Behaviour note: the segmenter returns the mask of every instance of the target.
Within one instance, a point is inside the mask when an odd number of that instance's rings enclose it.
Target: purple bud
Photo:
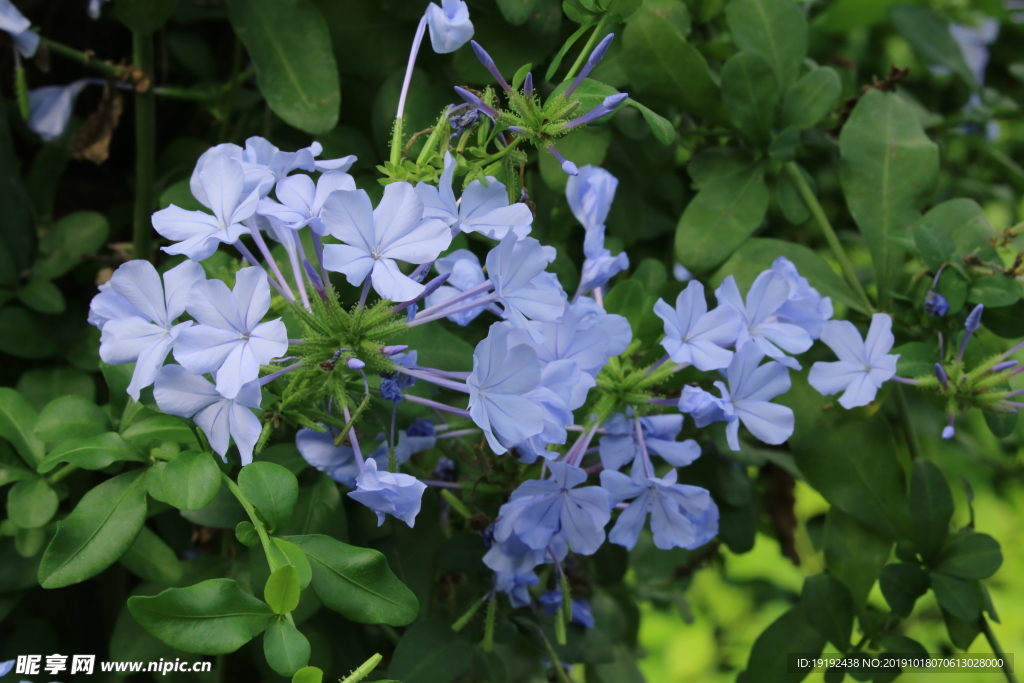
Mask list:
[[[357,358],[349,358],[346,363],[349,369],[354,370],[362,370],[366,364],[362,361]]]
[[[528,72],[524,80],[523,88],[524,92],[527,97],[531,97],[533,94],[533,81],[532,72]]]
[[[524,129],[519,126],[509,126],[509,131],[515,134],[516,135],[523,135],[524,133]]]
[[[381,353],[386,356],[391,356],[399,354],[405,352],[410,347],[407,345],[389,345],[381,348]]]
[[[937,292],[930,290],[927,294],[924,303],[924,310],[930,315],[937,317],[944,317],[948,312],[949,308],[949,304],[946,298]]]
[[[955,430],[952,425],[948,425],[942,429],[942,438],[947,440],[953,438],[955,434]]]
[[[614,34],[608,34],[593,50],[586,63],[569,88],[563,93],[563,97],[567,98],[571,96],[583,81],[602,59],[607,51],[614,37]]]
[[[315,289],[322,299],[326,299],[326,289],[323,280],[320,275],[308,260],[303,259],[303,267],[314,289]]]
[[[470,91],[455,85],[454,89],[456,93],[466,101],[484,113],[492,118],[496,118],[500,115],[496,110],[483,102],[482,99]]]
[[[1007,360],[1009,361],[1004,361],[997,364],[992,368],[992,373],[997,373],[1011,368],[1017,365],[1020,361],[1012,360]]]
[[[602,103],[587,113],[567,123],[565,127],[569,128],[582,125],[586,125],[613,112],[629,97],[628,93],[620,93],[606,97]]]
[[[500,84],[506,92],[510,92],[511,88],[500,73],[495,63],[488,53],[475,41],[471,40],[470,44],[478,59],[483,65]]]
[[[423,292],[420,298],[424,299],[432,294],[449,279],[451,275],[451,271],[439,275],[427,283]]]
[[[984,304],[978,304],[971,312],[968,316],[965,325],[966,330],[970,333],[975,332],[980,327],[981,319],[984,309]]]
[[[549,145],[547,148],[550,153],[560,162],[562,170],[567,174],[573,176],[578,175],[578,167],[572,162],[563,157],[553,145]]]
[[[941,384],[946,387],[948,383],[948,376],[942,365],[939,363],[935,363],[934,369],[936,377]]]

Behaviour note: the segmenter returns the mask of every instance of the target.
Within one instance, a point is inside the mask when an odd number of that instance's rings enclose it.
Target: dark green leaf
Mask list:
[[[35,410],[40,410],[48,403],[59,396],[68,395],[82,396],[91,401],[95,398],[95,383],[91,375],[73,367],[54,367],[28,370],[21,375],[17,385],[17,390]]]
[[[48,314],[58,314],[63,312],[66,306],[64,297],[59,288],[50,281],[42,278],[34,278],[17,291],[17,297],[24,305],[38,312]]]
[[[705,59],[697,49],[688,42],[677,24],[670,20],[664,11],[652,5],[646,4],[630,17],[623,35],[620,60],[631,82],[639,94],[647,94],[670,102],[702,118],[715,122],[723,122],[725,117],[718,87],[712,79]],[[677,7],[686,7],[676,2]]]
[[[286,564],[279,567],[272,572],[266,583],[264,590],[264,599],[274,612],[280,615],[293,611],[298,605],[301,589],[299,583],[298,574],[294,566],[290,564]]]
[[[45,444],[35,436],[35,427],[38,419],[36,411],[14,390],[6,387],[0,387],[0,437],[8,440],[25,462],[34,470],[45,455]]]
[[[178,0],[115,0],[115,12],[118,19],[132,31],[143,33],[150,33],[161,27],[171,16],[178,4]]]
[[[54,355],[60,348],[49,322],[39,315],[19,306],[9,305],[0,310],[0,351],[20,358],[37,359]]]
[[[93,402],[81,396],[70,395],[59,397],[50,402],[40,413],[35,428],[35,435],[44,442],[57,442],[72,439],[80,439],[96,436],[107,431],[108,420],[104,411]]]
[[[890,15],[894,27],[907,41],[924,62],[932,66],[946,67],[961,77],[970,88],[976,87],[976,81],[960,47],[951,34],[947,20],[928,7],[901,4],[891,8]]]
[[[223,529],[234,529],[239,522],[248,519],[246,512],[226,486],[219,486],[214,496],[207,505],[195,510],[181,509],[181,516],[197,525]],[[199,498],[198,494],[194,494],[190,489],[186,495]],[[165,491],[161,490],[160,495],[166,495]]]
[[[557,148],[561,154],[581,167],[585,165],[602,165],[611,141],[611,134],[606,130],[587,128],[569,134],[557,141]],[[553,155],[545,151],[539,156],[538,164],[542,179],[549,188],[560,191],[564,190],[569,177],[561,168],[560,164]]]
[[[976,581],[970,581],[957,578],[938,572],[932,572],[930,575],[932,588],[939,603],[943,608],[958,618],[968,622],[977,620],[981,613],[982,605],[982,598],[979,586]]]
[[[783,126],[790,126],[800,129],[810,128],[825,118],[837,104],[842,88],[840,79],[834,68],[822,67],[812,70],[803,76],[786,90],[783,97],[781,120]]]
[[[231,23],[238,37],[245,45],[254,65],[261,91],[271,109],[287,123],[308,133],[323,133],[333,129],[338,120],[341,98],[338,72],[326,23],[319,10],[309,0],[229,0],[228,6]]]
[[[124,441],[117,433],[109,432],[95,436],[70,439],[62,442],[51,451],[38,465],[38,472],[43,473],[49,472],[62,463],[68,463],[84,469],[98,470],[118,461],[146,462],[147,458],[137,449]]]
[[[935,465],[925,460],[917,459],[914,463],[911,476],[908,504],[912,535],[912,539],[918,551],[925,560],[932,559],[942,546],[948,534],[949,525],[954,509],[951,492],[943,474]]]
[[[459,634],[451,630],[450,625],[435,619],[427,619],[414,625],[407,630],[396,647],[388,675],[398,680],[422,683],[449,683],[458,679],[471,663],[472,646],[461,638]]]
[[[59,502],[57,494],[43,478],[34,478],[20,481],[14,484],[8,493],[6,509],[8,517],[14,524],[23,529],[30,529],[44,526],[52,519],[58,508]]]
[[[382,555],[378,551],[350,546],[327,536],[315,535],[291,536],[284,538],[300,547],[309,559],[312,569],[312,586],[317,596],[327,607],[340,613],[347,618],[362,623],[383,623],[399,626],[411,623],[418,615],[419,605],[414,594],[393,575]]]
[[[347,528],[345,510],[341,503],[341,496],[338,490],[338,486],[328,475],[319,473],[313,484],[300,487],[299,499],[290,520],[279,533],[291,535],[323,534],[347,541]]]
[[[149,473],[149,493],[154,498],[170,504],[182,510],[199,510],[205,507],[213,500],[221,486],[221,473],[212,455],[207,452],[184,451],[175,456],[173,460],[155,465]]]
[[[248,547],[256,547],[261,543],[260,538],[253,524],[249,521],[241,521],[235,528],[235,533],[236,537],[239,541]]]
[[[129,599],[128,606],[135,619],[149,632],[172,647],[187,652],[210,655],[225,654],[235,651],[269,626],[274,616],[273,612],[266,604],[243,591],[232,578],[211,579],[186,588],[170,588],[153,597],[136,596]]]
[[[1024,336],[1024,301],[1020,301],[1010,306],[1001,307],[985,311],[983,324],[990,331],[1000,337],[1008,339],[1015,339]]]
[[[525,23],[529,19],[537,4],[538,0],[497,0],[498,7],[503,17],[512,25],[517,26]]]
[[[822,652],[826,641],[807,621],[804,610],[799,606],[793,608],[781,616],[759,635],[752,648],[746,671],[745,683],[797,683],[806,677],[807,670],[790,673],[787,664],[787,653],[798,653],[810,655]]]
[[[974,304],[984,304],[988,310],[1012,305],[1021,300],[1022,293],[1021,284],[1014,278],[999,274],[979,277],[972,282],[967,295],[967,302]]]
[[[811,214],[795,183],[789,173],[783,172],[776,177],[776,194],[779,207],[787,220],[796,225],[800,225],[810,219]],[[813,191],[815,186],[813,178],[801,167],[800,172]]]
[[[893,611],[898,615],[904,618],[908,618],[912,612],[917,599],[926,593],[929,587],[929,578],[927,573],[917,565],[906,563],[898,563],[884,566],[879,581],[883,595]]]
[[[627,106],[631,106],[639,111],[656,139],[664,145],[670,145],[676,140],[676,132],[672,123],[647,107],[629,97],[624,104]]]
[[[938,148],[927,136],[913,110],[895,94],[872,90],[863,96],[843,128],[840,138],[841,162],[840,175],[844,192],[851,214],[864,236],[872,255],[880,297],[884,305],[902,263],[902,253],[892,239],[908,230],[918,218],[918,207],[930,198],[938,172]]]
[[[831,575],[823,573],[808,577],[805,581],[801,598],[801,603],[807,621],[825,638],[841,652],[846,652],[849,648],[854,616],[854,605],[850,592],[843,583]]]
[[[984,417],[986,424],[993,435],[999,438],[1006,438],[1014,433],[1019,416],[1017,412],[1004,413],[1000,412],[986,411],[982,413]]]
[[[124,439],[142,448],[157,446],[164,442],[173,442],[190,449],[198,449],[199,445],[194,433],[187,423],[179,417],[170,415],[158,414],[133,423],[121,432]]]
[[[426,366],[451,371],[472,371],[473,347],[460,337],[439,326],[431,325],[429,330],[424,325],[410,328],[393,338],[395,344],[406,344],[418,350],[419,358],[418,362]]]
[[[771,66],[759,56],[751,52],[739,52],[731,57],[725,64],[721,73],[721,85],[723,105],[729,119],[741,133],[756,145],[766,145],[770,138],[774,120],[774,114],[779,101],[779,87]]]
[[[756,54],[767,62],[778,79],[778,84],[783,92],[796,79],[801,64],[807,52],[808,38],[808,28],[807,21],[797,4],[789,0],[734,0],[726,6],[727,20],[737,46],[742,50]]]
[[[14,152],[8,124],[6,103],[0,96],[0,214],[3,218],[0,225],[0,283],[9,286],[17,282],[16,274],[31,266],[35,245],[36,228],[33,221],[29,202],[21,177],[21,162]]]
[[[936,571],[963,579],[983,579],[992,576],[1002,564],[1003,558],[999,543],[992,537],[983,533],[967,532],[953,535],[942,550],[934,567]]]
[[[108,237],[109,227],[107,220],[102,214],[88,211],[78,211],[64,217],[51,226],[40,244],[40,249],[45,255],[34,267],[33,274],[38,277],[50,279],[63,275],[80,263],[83,256],[95,253],[102,248]]]
[[[45,588],[57,588],[77,583],[97,574],[122,556],[131,546],[143,525],[146,517],[146,496],[145,469],[135,469],[108,480],[86,493],[69,516],[59,523],[56,534],[45,551],[39,566],[39,583]]]
[[[823,540],[825,564],[830,574],[844,583],[852,595],[855,607],[859,610],[863,609],[870,591],[888,559],[892,546],[892,542],[876,533],[853,517],[834,507],[827,512]]]
[[[176,584],[182,577],[182,567],[174,550],[169,546],[154,532],[144,525],[128,551],[120,559],[120,563],[133,573],[148,582],[160,584]]]
[[[996,234],[982,208],[974,200],[959,198],[941,203],[928,211],[914,225],[913,234],[919,254],[931,270],[936,271],[945,263],[949,263],[962,274],[966,275],[963,263],[964,256],[977,254],[985,259],[997,258],[990,241]]]
[[[269,462],[254,462],[242,468],[238,476],[238,485],[245,496],[256,508],[267,523],[269,532],[278,530],[287,523],[297,502],[298,492],[298,485],[295,475],[280,465]]]
[[[264,655],[269,666],[277,673],[282,676],[288,677],[296,674],[308,665],[311,649],[309,642],[306,638],[294,625],[283,619],[276,619],[270,624],[264,635]]]
[[[760,225],[768,208],[769,195],[764,179],[764,167],[757,164],[743,170],[709,180],[687,206],[678,223],[675,240],[675,253],[678,261],[695,273],[704,273],[719,265],[743,244]]]

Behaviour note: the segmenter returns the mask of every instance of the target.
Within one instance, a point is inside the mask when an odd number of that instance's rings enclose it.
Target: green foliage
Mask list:
[[[282,466],[268,462],[255,462],[241,470],[238,476],[238,485],[245,496],[255,507],[270,531],[274,531],[284,526],[290,518],[298,497],[298,484],[294,475]]]
[[[182,510],[199,510],[207,506],[214,498],[221,487],[221,474],[212,454],[207,452],[184,451],[178,454],[169,462],[156,464],[150,471],[147,478],[148,492],[154,499],[166,502]]]

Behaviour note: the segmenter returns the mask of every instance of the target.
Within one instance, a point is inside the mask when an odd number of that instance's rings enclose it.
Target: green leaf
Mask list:
[[[53,367],[27,370],[18,380],[17,390],[34,409],[40,410],[48,403],[59,396],[74,394],[94,401],[96,389],[92,375],[72,367]]]
[[[292,683],[322,683],[323,677],[323,671],[316,667],[308,666],[297,671],[292,679]]]
[[[451,629],[449,625],[435,618],[422,621],[407,629],[396,648],[388,671],[388,675],[402,681],[414,681],[418,683],[450,683],[458,679],[471,663],[472,646]]]
[[[269,107],[288,124],[310,134],[325,133],[334,128],[338,120],[341,100],[339,76],[326,23],[320,11],[309,0],[229,0],[227,4],[231,23],[239,39],[244,43],[255,68],[259,85]]]
[[[290,520],[279,533],[291,535],[322,534],[331,536],[343,541],[347,540],[347,527],[345,509],[342,504],[337,483],[324,473],[318,473],[313,484],[300,487],[299,499]]]
[[[6,509],[8,517],[14,524],[23,529],[29,529],[41,527],[47,524],[57,512],[59,502],[57,494],[43,478],[21,480],[13,485],[8,494]]]
[[[671,145],[677,137],[675,129],[671,122],[650,109],[644,105],[630,98],[625,101],[625,106],[631,106],[638,110],[651,130],[655,138],[664,145]]]
[[[420,358],[418,362],[425,366],[451,371],[472,371],[473,347],[460,337],[440,326],[431,325],[429,330],[422,326],[408,328],[387,343],[406,344],[418,350]]]
[[[1020,301],[1010,306],[1002,307],[984,311],[984,326],[994,334],[1005,339],[1015,339],[1024,336],[1024,301]]]
[[[263,602],[244,592],[233,579],[219,578],[205,581],[186,588],[170,588],[153,597],[137,596],[129,598],[128,606],[133,616],[143,628],[173,648],[187,652],[209,655],[227,654],[238,649],[269,626],[274,616],[272,610]]]
[[[647,258],[638,265],[632,275],[631,278],[640,282],[644,287],[649,297],[654,298],[660,296],[661,292],[668,280],[668,271],[662,262],[654,258]]]
[[[279,675],[287,677],[295,675],[308,664],[311,650],[309,642],[306,638],[294,625],[283,619],[276,619],[270,624],[264,635],[264,655],[269,666]]]
[[[147,458],[137,449],[126,442],[117,433],[108,432],[97,436],[69,439],[60,443],[39,463],[37,470],[41,473],[47,473],[62,463],[68,463],[84,469],[95,470],[105,468],[114,462],[123,461],[147,462]]]
[[[691,271],[699,274],[709,271],[722,263],[747,240],[760,225],[768,208],[769,195],[764,178],[764,167],[759,163],[736,172],[713,178],[707,182],[696,196],[687,206],[678,223],[675,239],[675,258]]]
[[[282,615],[292,611],[298,606],[301,590],[296,569],[290,564],[286,564],[279,567],[272,572],[266,583],[264,590],[264,600],[276,614]]]
[[[506,21],[514,26],[518,26],[527,22],[534,11],[539,0],[497,0],[498,7],[502,15]]]
[[[224,486],[219,486],[214,496],[207,505],[195,510],[181,509],[181,516],[197,525],[223,529],[234,529],[239,522],[248,519],[247,514],[233,494]],[[166,495],[163,490],[160,495]],[[193,495],[191,490],[188,495]]]
[[[752,648],[744,679],[745,683],[797,683],[805,678],[808,672],[804,669],[791,673],[787,665],[787,653],[806,653],[810,656],[821,652],[826,641],[807,621],[804,609],[798,606],[781,615],[759,635]]]
[[[17,291],[17,297],[25,306],[41,313],[50,314],[59,314],[65,310],[66,305],[62,291],[48,279],[34,278]]]
[[[1008,437],[1014,433],[1019,416],[1017,412],[1009,413],[986,411],[982,413],[987,426],[994,436],[998,438],[1004,438]]]
[[[383,555],[371,549],[354,547],[324,535],[285,536],[288,541],[300,547],[309,559],[312,569],[312,586],[318,598],[329,608],[340,613],[347,618],[362,623],[383,623],[395,626],[410,624],[418,615],[419,605],[415,596],[389,569]]]
[[[892,546],[892,541],[881,536],[851,516],[833,506],[826,515],[823,542],[825,564],[830,574],[844,583],[851,593],[855,607],[859,610],[864,608],[870,591],[888,559]]]
[[[667,13],[652,4],[645,3],[628,21],[622,39],[622,48],[619,59],[637,93],[663,99],[701,118],[715,122],[725,122],[720,90],[712,78],[705,57],[686,38],[677,23],[670,20]],[[677,2],[677,7],[685,7]]]
[[[782,172],[776,178],[776,195],[780,210],[789,222],[800,226],[811,218],[811,214],[796,185],[791,176],[788,172]],[[815,185],[812,177],[801,167],[800,172],[813,192]]]
[[[996,234],[983,210],[973,199],[958,198],[941,203],[928,211],[914,224],[913,233],[918,253],[931,270],[936,271],[947,262],[962,275],[967,276],[962,257],[971,254],[976,254],[987,260],[999,258],[989,241],[995,238]]]
[[[35,427],[38,419],[36,411],[15,390],[5,387],[0,387],[0,437],[8,440],[25,462],[34,470],[38,464],[45,457],[45,444],[35,436]]]
[[[149,493],[154,498],[170,504],[182,510],[199,510],[207,506],[214,498],[221,487],[221,473],[211,453],[205,452],[185,451],[175,456],[173,460],[155,465],[149,473]]]
[[[1021,283],[1014,278],[1000,274],[995,274],[978,277],[972,282],[967,295],[967,302],[974,304],[984,304],[988,310],[1012,305],[1021,300],[1022,294]]]
[[[10,305],[0,309],[0,351],[20,358],[35,359],[45,358],[56,354],[60,349],[57,336],[53,334],[52,323],[39,315],[19,306]]]
[[[40,250],[46,255],[38,261],[33,270],[34,276],[49,279],[63,275],[82,262],[82,256],[94,254],[104,246],[109,233],[109,225],[106,218],[101,214],[88,211],[80,211],[69,214],[52,225],[40,243]]]
[[[893,612],[904,618],[909,618],[912,612],[917,599],[926,593],[929,587],[929,576],[925,571],[915,564],[903,563],[896,563],[885,566],[882,571],[879,582],[882,593]]]
[[[999,543],[992,537],[983,533],[967,532],[954,535],[942,550],[934,567],[936,571],[963,579],[983,579],[992,576],[1002,564],[1003,559]]]
[[[751,52],[739,52],[727,60],[721,72],[721,87],[723,104],[728,118],[741,133],[756,145],[763,146],[769,142],[779,99],[779,87],[771,66],[759,56]]]
[[[912,538],[917,550],[926,561],[932,559],[941,548],[948,534],[949,526],[954,510],[952,495],[942,472],[934,464],[918,458],[913,464],[908,501]]]
[[[4,216],[0,224],[0,277],[5,285],[12,285],[17,281],[16,273],[31,267],[35,246],[36,227],[33,220],[29,201],[22,180],[22,163],[19,155],[15,154],[7,120],[7,106],[0,95],[0,215]]]
[[[967,650],[971,645],[974,640],[981,632],[978,624],[978,620],[965,621],[955,616],[945,609],[942,609],[942,614],[950,639],[954,646],[962,650]]]
[[[930,198],[938,173],[938,147],[927,137],[913,109],[896,95],[872,89],[862,97],[844,126],[840,138],[840,179],[850,212],[865,238],[872,256],[880,298],[884,309],[902,262],[902,252],[892,239],[906,232],[918,218],[918,207]]]
[[[304,590],[311,582],[312,572],[310,563],[302,549],[292,543],[277,537],[272,537],[271,542],[269,557],[275,567],[290,565],[296,570],[299,587]]]
[[[653,311],[655,297],[648,292],[643,283],[636,279],[627,279],[619,282],[609,290],[604,302],[607,312],[623,316],[627,319],[632,329],[634,338],[652,341],[662,332],[663,324]]]
[[[178,0],[115,0],[115,12],[118,19],[132,31],[142,33],[150,33],[161,27],[172,15],[178,4]]]
[[[148,582],[160,584],[175,584],[182,578],[182,567],[174,550],[169,546],[154,532],[144,525],[135,540],[125,554],[119,560],[128,570]]]
[[[932,588],[935,594],[936,599],[943,608],[958,618],[969,622],[977,620],[981,614],[982,604],[982,598],[979,586],[976,581],[969,581],[957,578],[938,572],[932,572],[930,575]]]
[[[726,17],[738,49],[756,54],[767,62],[777,77],[779,87],[784,92],[796,78],[802,62],[807,53],[808,39],[808,28],[807,21],[799,7],[791,0],[734,0],[726,6]]]
[[[59,397],[50,402],[40,413],[35,428],[35,435],[44,442],[54,442],[91,437],[107,432],[108,422],[107,416],[101,408],[91,401],[81,396],[70,395]]]
[[[556,145],[561,154],[581,167],[585,165],[602,165],[612,138],[609,131],[586,127],[560,138]],[[542,179],[549,188],[560,191],[565,189],[569,176],[561,169],[561,165],[552,154],[545,151],[539,155],[538,164]]]
[[[831,575],[823,573],[807,578],[804,583],[801,602],[807,621],[825,638],[841,652],[846,652],[849,648],[854,616],[854,605],[850,592],[843,583]]]
[[[977,83],[960,47],[951,34],[948,21],[928,7],[908,5],[897,5],[890,10],[890,17],[894,27],[907,41],[922,60],[929,65],[946,67],[961,77],[970,88],[977,88]]]
[[[255,547],[259,545],[261,541],[254,525],[249,521],[241,521],[235,528],[235,533],[237,540],[248,547]]]
[[[199,444],[192,429],[182,418],[170,415],[158,414],[133,423],[121,432],[124,439],[142,448],[157,446],[164,442],[171,442],[179,444],[189,449],[199,450]]]
[[[256,508],[267,523],[270,531],[278,530],[287,523],[297,502],[298,492],[298,484],[295,476],[283,466],[268,462],[254,462],[242,468],[238,476],[238,485],[245,496]]]
[[[59,523],[56,533],[43,555],[39,568],[39,582],[45,588],[58,588],[77,583],[93,576],[103,570],[123,555],[131,546],[143,525],[146,517],[146,486],[144,469],[135,469],[108,480],[86,493],[69,516]]]
[[[800,129],[810,128],[820,122],[837,105],[842,89],[840,78],[834,68],[822,67],[811,70],[794,83],[786,90],[783,98],[781,119],[783,127],[790,126]]]

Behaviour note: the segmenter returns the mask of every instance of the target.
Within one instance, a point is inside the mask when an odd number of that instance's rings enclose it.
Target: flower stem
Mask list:
[[[259,537],[270,567],[271,571],[277,568],[274,564],[270,550],[270,539],[268,534],[256,512],[254,507],[248,500],[238,486],[227,474],[222,472],[222,479],[229,490],[236,498],[245,510]]]
[[[791,161],[785,164],[785,168],[802,198],[814,217],[833,252],[848,282],[861,300],[869,314],[874,312],[874,307],[856,276],[853,266],[827,217],[796,163]]]
[[[574,63],[565,76],[562,82],[567,82],[573,79],[588,57],[608,19],[609,14],[605,13],[601,18]]]
[[[382,654],[376,653],[362,664],[348,676],[340,681],[340,683],[357,683],[370,674],[383,659]]]
[[[912,423],[910,414],[904,391],[902,386],[897,386],[894,391],[897,408],[899,412],[909,451],[912,459],[919,459],[921,456],[920,446]]]
[[[155,158],[156,116],[155,99],[152,92],[136,91],[135,100],[136,162],[135,199],[133,221],[133,254],[135,258],[150,260],[151,238],[151,216],[155,207],[154,181],[155,177]],[[153,74],[154,60],[153,37],[151,33],[144,33],[136,31],[133,35],[133,57],[136,68],[149,75]]]
[[[130,80],[130,67],[116,66],[105,61],[97,58],[92,54],[80,51],[46,37],[40,37],[41,41],[51,52],[78,62],[110,78],[117,80]]]
[[[1003,669],[1005,675],[1008,683],[1018,683],[1018,679],[1013,671],[1008,659],[999,642],[986,617],[982,615],[979,621],[979,625],[981,629],[992,648],[994,654],[1004,662]]]

